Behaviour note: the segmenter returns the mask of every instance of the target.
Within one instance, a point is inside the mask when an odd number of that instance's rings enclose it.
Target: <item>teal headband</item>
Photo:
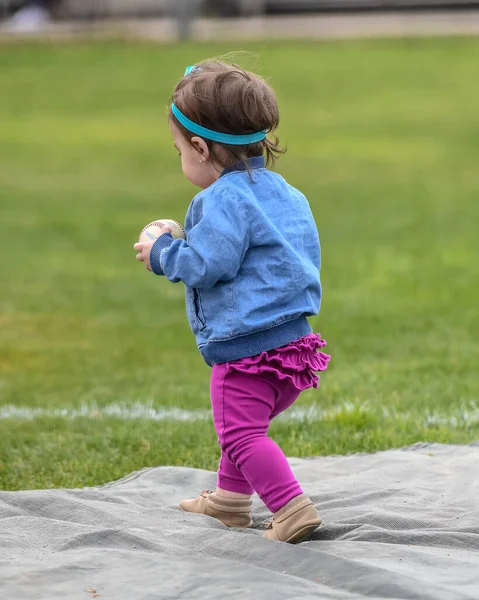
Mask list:
[[[177,107],[173,102],[171,108],[173,114],[179,122],[184,127],[189,131],[204,138],[220,143],[231,145],[245,145],[255,143],[265,139],[266,135],[266,131],[264,130],[256,133],[248,134],[240,134],[240,135],[217,132],[202,126],[188,119]],[[196,69],[200,69],[200,67],[191,66],[186,69],[184,76],[187,76]]]

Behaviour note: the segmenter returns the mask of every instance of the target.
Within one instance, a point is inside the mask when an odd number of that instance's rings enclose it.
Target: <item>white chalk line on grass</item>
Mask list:
[[[0,420],[10,419],[31,420],[38,418],[59,418],[74,419],[80,417],[94,419],[100,419],[106,417],[112,417],[124,419],[142,419],[156,421],[187,421],[191,422],[208,420],[212,418],[211,411],[207,409],[188,410],[177,407],[156,407],[151,403],[138,403],[115,403],[104,406],[99,406],[95,404],[85,404],[75,408],[57,408],[31,407],[8,405],[0,408]],[[311,405],[303,407],[293,407],[278,418],[295,421],[322,420],[332,419],[339,414],[355,411],[358,406],[348,403],[330,410],[322,409],[315,405]]]
[[[61,418],[72,420],[79,418],[87,418],[93,420],[99,420],[110,417],[120,419],[180,422],[206,421],[211,419],[211,411],[207,409],[188,410],[177,407],[157,407],[150,403],[114,403],[103,406],[99,406],[94,403],[81,405],[77,407],[58,407],[52,408],[9,405],[0,406],[0,420],[14,419],[27,421],[42,418]],[[345,425],[348,419],[353,413],[374,415],[385,420],[407,422],[420,420],[423,426],[446,426],[454,429],[467,427],[479,423],[479,405],[472,402],[449,414],[436,411],[425,411],[421,414],[396,411],[387,407],[373,408],[368,402],[362,403],[345,402],[332,408],[325,409],[316,404],[304,406],[294,406],[277,418],[281,421],[286,422],[306,423],[323,421],[328,422],[345,419]]]

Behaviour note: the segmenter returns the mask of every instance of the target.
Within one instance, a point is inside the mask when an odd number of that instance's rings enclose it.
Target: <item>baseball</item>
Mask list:
[[[185,232],[183,226],[179,222],[169,219],[159,219],[147,224],[140,233],[139,238],[139,242],[154,241],[162,235],[165,224],[172,228],[171,234],[174,239],[185,239]]]

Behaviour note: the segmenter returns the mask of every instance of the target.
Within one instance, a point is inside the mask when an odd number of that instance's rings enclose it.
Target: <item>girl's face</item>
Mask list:
[[[174,123],[170,120],[170,128],[173,138],[175,147],[178,151],[181,157],[182,169],[185,176],[191,183],[203,189],[208,187],[219,178],[220,173],[211,160],[208,147],[205,141],[199,137],[194,137],[188,141],[181,133]]]

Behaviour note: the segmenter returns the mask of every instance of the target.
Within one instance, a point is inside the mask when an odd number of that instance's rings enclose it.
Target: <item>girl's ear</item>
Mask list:
[[[190,142],[193,147],[198,153],[202,161],[206,162],[210,158],[210,154],[208,146],[204,139],[197,136],[191,138]]]

